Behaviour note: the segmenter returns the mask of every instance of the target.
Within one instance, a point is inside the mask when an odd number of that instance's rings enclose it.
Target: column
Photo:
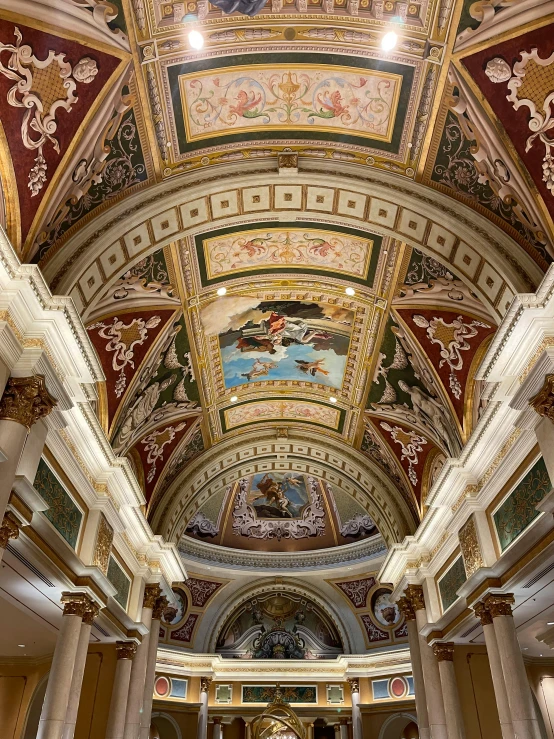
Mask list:
[[[334,739],[341,739],[340,732],[340,725],[341,724],[337,723],[335,724],[334,725]]]
[[[43,375],[37,375],[29,377],[9,378],[0,401],[0,446],[7,456],[7,460],[1,464],[0,487],[0,518],[4,515],[14,482],[18,464],[29,432],[33,424],[41,418],[49,414],[58,402],[51,397],[46,388]],[[1,556],[4,550],[0,550]]]
[[[359,678],[352,678],[348,680],[351,692],[352,714],[353,739],[363,739],[363,730],[361,712],[359,705],[360,705]],[[310,724],[312,733],[311,738],[309,735],[307,739],[313,739],[313,724]]]
[[[410,584],[406,590],[406,594],[410,601],[415,612],[422,666],[431,739],[447,739],[446,719],[442,693],[438,663],[432,650],[425,638],[418,634],[427,623],[427,619],[423,587]]]
[[[209,677],[201,677],[200,700],[201,704],[198,717],[197,735],[197,739],[206,739],[207,735],[208,711],[208,695],[209,687],[213,679]]]
[[[64,605],[62,621],[55,648],[36,739],[61,739],[64,727],[75,662],[79,641],[82,619],[91,602],[85,593],[62,593],[62,601]]]
[[[223,732],[222,727],[222,716],[214,716],[213,719],[214,726],[213,729],[213,739],[222,739]]]
[[[465,739],[465,731],[462,710],[460,702],[453,662],[454,652],[454,642],[448,642],[446,643],[435,643],[433,647],[433,651],[438,663],[441,684],[444,704],[448,739]]]
[[[145,586],[141,619],[143,624],[148,628],[148,633],[143,638],[142,642],[138,645],[135,658],[132,663],[125,722],[124,739],[138,739],[141,725],[141,711],[143,703],[149,646],[149,640],[152,621],[152,613],[156,602],[162,591],[157,583]]]
[[[405,596],[398,599],[398,605],[405,618],[407,626],[413,678],[414,682],[415,701],[420,739],[430,739],[430,732],[424,679],[421,658],[420,644],[415,612],[410,600]]]
[[[306,735],[307,739],[314,739],[314,724],[315,723],[311,722],[307,724],[307,728]],[[249,739],[248,735],[245,739]]]
[[[530,688],[514,624],[511,605],[515,601],[512,594],[487,595],[484,601],[493,619],[493,624],[500,656],[512,721],[513,730],[517,739],[541,739],[541,734],[536,716]]]
[[[497,706],[502,736],[502,739],[515,739],[514,733],[502,667],[499,650],[492,618],[491,614],[483,602],[479,602],[474,607],[475,614],[480,619],[483,629]]]
[[[252,733],[251,720],[249,720],[243,719],[245,723],[245,739],[252,739]],[[308,739],[310,739],[309,736]]]
[[[116,642],[117,664],[112,691],[106,735],[106,739],[122,739],[124,733],[127,702],[133,660],[137,650],[137,644],[134,642],[122,642]]]
[[[140,730],[140,739],[149,739],[153,700],[157,654],[159,639],[160,625],[163,614],[168,604],[167,597],[163,596],[157,599],[152,613],[152,617],[149,640],[146,672]]]
[[[344,717],[339,718],[339,735],[340,739],[349,739],[348,732],[348,718]]]
[[[83,617],[80,629],[79,638],[68,703],[64,727],[62,735],[63,739],[73,739],[77,718],[82,684],[85,668],[92,626],[94,619],[98,614],[99,608],[98,604],[89,601],[89,606]]]

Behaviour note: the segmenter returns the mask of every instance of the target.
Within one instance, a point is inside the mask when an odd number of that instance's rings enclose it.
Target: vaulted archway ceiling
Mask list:
[[[215,558],[214,547],[281,553],[331,548],[376,536],[383,548],[414,530],[424,510],[427,493],[448,458],[457,457],[479,419],[481,404],[475,371],[514,293],[533,289],[553,257],[554,169],[550,137],[553,59],[548,43],[554,30],[541,17],[548,3],[451,2],[447,0],[270,0],[258,17],[227,16],[204,0],[183,3],[140,0],[61,2],[54,24],[45,1],[28,0],[23,18],[11,0],[0,7],[0,94],[3,98],[0,165],[3,219],[13,244],[27,261],[40,264],[53,290],[72,296],[102,363],[107,381],[98,387],[97,411],[116,454],[128,457],[142,486],[149,518],[156,530],[190,548],[202,540]],[[318,525],[303,521],[313,481],[325,509]],[[384,32],[393,28],[400,36],[395,50],[385,53],[379,45]],[[189,49],[186,32],[193,26],[204,33],[203,50]],[[243,532],[232,519],[238,504],[243,505]],[[344,536],[340,526],[359,520],[358,532]],[[259,485],[264,476],[274,484],[264,495]],[[236,501],[245,480],[246,499]]]

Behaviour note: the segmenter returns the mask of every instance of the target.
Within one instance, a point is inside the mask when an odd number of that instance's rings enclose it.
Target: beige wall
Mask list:
[[[20,739],[23,735],[28,709],[35,691],[41,680],[48,673],[50,666],[50,662],[46,661],[41,665],[33,665],[19,660],[11,664],[6,661],[0,665],[0,703],[1,731],[2,739]]]
[[[459,693],[463,711],[466,731],[466,735],[474,739],[501,739],[501,733],[490,669],[485,646],[469,646],[457,645],[455,649],[454,664]]]
[[[526,668],[530,684],[535,695],[543,718],[548,739],[554,739],[554,666],[543,666],[539,664],[527,664]]]
[[[104,739],[117,660],[114,644],[106,645],[90,645],[84,676],[75,734],[75,739]]]

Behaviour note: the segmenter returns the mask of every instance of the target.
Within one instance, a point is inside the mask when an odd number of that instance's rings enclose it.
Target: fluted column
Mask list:
[[[93,622],[99,611],[99,607],[97,603],[90,602],[88,609],[83,615],[73,673],[63,733],[63,739],[73,739],[78,713],[82,684],[86,663],[91,631]]]
[[[517,739],[542,739],[523,659],[518,641],[511,608],[514,598],[512,594],[487,595],[484,601],[491,614],[500,656],[514,733]]]
[[[152,618],[149,641],[147,662],[140,731],[140,739],[149,739],[151,722],[157,653],[159,639],[160,625],[163,614],[168,604],[167,597],[163,596],[157,599],[152,614]]]
[[[197,735],[197,739],[206,739],[207,735],[208,711],[208,697],[209,687],[213,679],[209,677],[201,677],[200,702],[201,704],[198,716]]]
[[[361,712],[359,705],[360,705],[359,678],[352,678],[348,680],[351,692],[352,712],[352,721],[353,739],[363,739],[363,730]],[[312,728],[312,735],[313,733],[313,724],[311,724]]]
[[[411,602],[407,597],[404,596],[398,599],[398,605],[404,616],[407,624],[408,636],[414,685],[415,699],[418,722],[418,727],[420,739],[430,739],[430,732],[425,687],[421,657],[420,643],[420,639],[416,622],[415,612]]]
[[[434,654],[438,662],[445,712],[448,739],[465,739],[465,731],[462,710],[460,702],[453,661],[454,653],[454,643],[449,642],[445,643],[435,643],[433,647]]]
[[[159,584],[152,584],[145,587],[141,619],[143,624],[148,628],[148,632],[143,638],[142,642],[137,648],[137,652],[132,664],[125,722],[124,739],[138,739],[141,725],[141,711],[143,704],[149,647],[151,631],[153,609],[157,600],[160,596],[161,590]]]
[[[106,739],[122,739],[124,733],[127,702],[132,666],[137,649],[137,644],[134,642],[116,642],[117,662],[111,699],[106,734]]]
[[[213,719],[214,726],[213,729],[213,739],[222,739],[223,733],[222,720],[222,716],[214,716]]]
[[[90,605],[90,601],[87,595],[83,593],[68,593],[62,593],[62,601],[64,605],[62,621],[55,648],[37,734],[37,739],[61,739],[63,733],[79,641],[81,626],[83,617]]]
[[[475,614],[480,619],[483,629],[495,695],[501,730],[502,735],[502,739],[515,739],[508,699],[497,640],[493,623],[492,615],[483,602],[479,602],[474,607]]]
[[[4,516],[15,478],[18,464],[22,454],[27,436],[33,424],[41,418],[49,414],[58,402],[48,392],[42,375],[29,376],[31,377],[9,378],[0,401],[0,447],[7,456],[7,460],[0,464],[0,520]],[[0,547],[0,560],[3,555],[5,549]]]
[[[410,585],[406,590],[406,594],[410,601],[415,612],[417,626],[426,699],[431,739],[448,739],[446,721],[438,663],[432,649],[427,643],[426,639],[419,633],[427,623],[427,617],[423,590],[421,586]]]

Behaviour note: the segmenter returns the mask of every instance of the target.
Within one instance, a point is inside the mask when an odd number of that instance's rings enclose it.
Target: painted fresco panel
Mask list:
[[[289,703],[310,703],[317,704],[317,685],[311,685],[309,686],[281,686],[280,690],[285,701]],[[242,685],[242,703],[270,703],[274,698],[276,687],[265,685]]]
[[[227,430],[247,424],[263,421],[285,420],[302,421],[319,424],[339,431],[340,413],[338,409],[315,403],[290,400],[269,400],[243,404],[243,405],[226,409],[224,413],[225,425]]]

